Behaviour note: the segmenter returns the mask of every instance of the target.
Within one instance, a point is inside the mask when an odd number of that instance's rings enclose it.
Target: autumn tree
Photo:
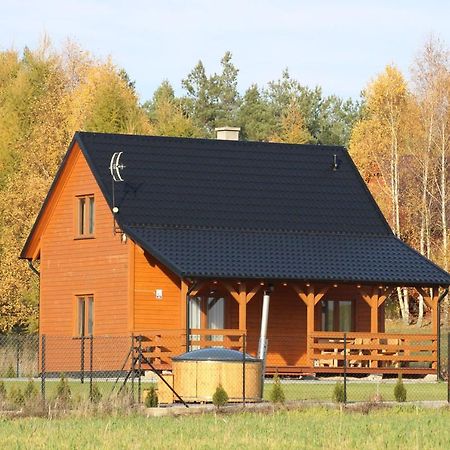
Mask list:
[[[281,119],[281,123],[279,129],[275,134],[271,136],[270,140],[274,142],[278,142],[296,144],[303,144],[311,142],[312,137],[307,128],[303,117],[299,107],[294,100],[291,103],[283,113]]]
[[[202,137],[201,130],[195,125],[193,121],[183,110],[181,100],[176,98],[173,88],[168,81],[164,81],[155,92],[152,100],[147,102],[143,105],[148,115],[154,134],[164,136],[193,137]]]
[[[2,161],[13,158],[14,164],[4,177],[0,190],[0,259],[0,331],[4,332],[12,329],[35,328],[38,308],[38,280],[24,262],[18,260],[18,256],[52,181],[66,149],[75,131],[80,130],[138,133],[144,133],[151,130],[146,114],[140,107],[135,93],[123,78],[118,69],[109,62],[96,61],[72,45],[64,54],[53,51],[47,39],[36,51],[25,49],[22,56],[13,52],[0,52],[0,74],[3,78],[0,91],[0,117],[11,115],[11,126],[0,128],[1,140],[9,144],[2,154]]]
[[[350,143],[350,150],[386,216],[396,236],[402,237],[401,210],[402,174],[401,163],[410,160],[410,131],[408,119],[412,113],[413,109],[412,105],[413,101],[405,80],[400,71],[395,66],[387,66],[384,71],[368,86],[364,93],[365,105],[364,117],[354,127]],[[398,289],[398,296],[401,313],[404,321],[409,324],[409,300],[408,291]]]

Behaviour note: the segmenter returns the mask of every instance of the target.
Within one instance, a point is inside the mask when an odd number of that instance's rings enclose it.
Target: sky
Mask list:
[[[270,0],[232,0],[220,2],[212,0],[135,0],[131,1],[107,0],[0,0],[0,51],[12,48],[21,51],[25,46],[36,48],[44,35],[48,35],[56,48],[61,48],[68,39],[75,41],[84,49],[101,58],[111,56],[115,64],[124,68],[135,83],[142,102],[148,99],[164,78],[169,80],[178,94],[182,94],[181,81],[201,59],[208,73],[219,71],[221,58],[227,50],[232,51],[234,63],[239,70],[239,90],[243,93],[253,82],[261,86],[280,77],[283,69],[288,68],[293,78],[310,87],[321,86],[326,94],[357,98],[366,85],[388,64],[395,63],[406,75],[417,54],[430,36],[438,37],[450,47],[450,2],[434,0],[375,0]]]

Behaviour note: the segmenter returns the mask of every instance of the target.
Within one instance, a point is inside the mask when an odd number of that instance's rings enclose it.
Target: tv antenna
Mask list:
[[[113,223],[113,229],[114,235],[116,232],[115,222],[115,217],[119,210],[115,203],[115,183],[124,181],[121,171],[126,167],[120,161],[123,152],[114,152],[111,158],[109,167],[112,179],[112,201]]]

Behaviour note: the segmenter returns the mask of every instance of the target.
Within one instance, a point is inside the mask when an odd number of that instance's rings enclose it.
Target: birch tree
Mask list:
[[[369,178],[369,189],[375,187],[375,192],[383,192],[384,201],[380,204],[395,234],[399,239],[402,233],[400,208],[402,183],[400,166],[401,158],[406,152],[407,131],[405,125],[405,118],[410,112],[410,96],[405,79],[399,70],[393,66],[388,66],[375,80],[370,83],[364,93],[365,103],[365,110],[363,119],[358,122],[354,128],[350,143],[350,149],[356,161],[360,165],[365,176]],[[401,315],[405,323],[409,323],[409,298],[408,291],[398,288],[398,298]]]

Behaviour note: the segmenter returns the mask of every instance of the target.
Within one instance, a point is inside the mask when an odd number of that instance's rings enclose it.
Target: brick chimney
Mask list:
[[[216,134],[216,139],[221,140],[231,140],[235,141],[239,140],[239,133],[241,129],[240,127],[232,127],[224,126],[226,127],[221,127],[215,128]]]

